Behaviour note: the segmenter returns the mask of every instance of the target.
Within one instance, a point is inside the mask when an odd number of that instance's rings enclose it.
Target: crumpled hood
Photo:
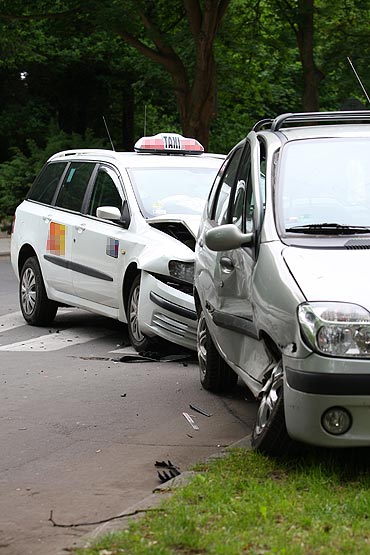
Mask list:
[[[324,249],[315,249],[288,247],[283,250],[282,255],[290,271],[304,295],[308,301],[331,301],[355,303],[370,309],[370,250]]]
[[[160,215],[150,218],[146,220],[148,224],[154,223],[177,222],[184,224],[196,239],[200,223],[201,216],[196,215],[174,214],[163,214],[165,215]]]

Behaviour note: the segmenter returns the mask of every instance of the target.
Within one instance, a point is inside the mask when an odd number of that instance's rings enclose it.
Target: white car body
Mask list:
[[[135,277],[141,275],[137,321],[139,332],[149,338],[156,336],[191,349],[196,349],[196,316],[191,284],[170,275],[169,262],[193,265],[195,239],[204,203],[214,178],[225,156],[208,154],[187,155],[174,152],[170,155],[139,152],[124,153],[111,151],[87,149],[57,153],[49,159],[45,167],[54,163],[68,164],[61,177],[52,202],[45,202],[35,194],[21,203],[16,211],[11,243],[11,261],[16,275],[22,278],[22,267],[27,258],[36,257],[40,268],[48,301],[81,308],[127,323],[129,318],[127,305],[129,292]],[[161,197],[161,171],[167,170],[177,176],[183,173],[192,177],[187,186],[189,213],[180,213],[184,198],[178,198],[176,179],[172,179],[171,188],[176,198],[171,198],[173,214],[169,211]],[[67,202],[60,202],[66,206],[55,206],[63,188],[68,192],[68,187],[82,167],[92,171],[87,181],[80,210],[70,210]],[[103,176],[113,182],[122,200],[121,212],[126,214],[119,221],[114,213],[118,209],[113,206],[100,206],[99,213],[93,208],[98,189],[97,180]],[[150,198],[151,214],[147,213],[134,177],[136,171],[146,172],[146,196]],[[201,172],[202,184],[196,178],[197,172]],[[22,283],[20,296],[22,308]]]

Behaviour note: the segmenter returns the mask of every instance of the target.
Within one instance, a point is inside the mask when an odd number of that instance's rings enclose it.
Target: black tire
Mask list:
[[[19,288],[19,298],[21,310],[24,318],[28,324],[36,326],[42,326],[50,324],[55,318],[58,308],[58,304],[48,299],[40,267],[36,257],[30,257],[25,262],[21,270]]]
[[[254,428],[252,432],[251,444],[254,449],[271,456],[279,456],[288,454],[293,451],[294,443],[288,434],[286,427],[284,409],[283,374],[281,362],[278,362],[275,367],[265,387],[261,397]]]
[[[140,282],[141,276],[137,275],[133,281],[128,298],[127,309],[127,322],[129,339],[133,347],[139,352],[154,350],[159,340],[150,338],[144,335],[140,330],[138,322],[138,308],[140,292]]]
[[[236,385],[238,377],[236,373],[231,369],[220,355],[217,350],[210,335],[205,319],[203,311],[200,311],[197,330],[197,350],[200,372],[200,381],[204,389],[216,392],[222,392],[231,390]]]

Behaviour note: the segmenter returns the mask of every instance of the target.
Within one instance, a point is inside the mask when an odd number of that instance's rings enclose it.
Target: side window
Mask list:
[[[67,164],[66,162],[54,162],[56,163],[51,163],[45,166],[33,184],[27,197],[29,199],[41,202],[47,204],[51,204],[60,180]]]
[[[228,210],[230,195],[236,176],[242,151],[242,148],[235,151],[220,180],[215,199],[215,205],[214,205],[212,218],[219,226],[227,222]]]
[[[232,223],[236,225],[240,230],[244,230],[245,226],[245,212],[246,190],[246,185],[244,180],[239,180],[237,183],[234,199],[233,207],[232,212]]]
[[[246,143],[239,169],[237,177],[237,181],[231,214],[233,223],[238,226],[242,232],[251,232],[253,229],[253,212],[254,208],[253,199],[253,194],[251,174],[251,151],[249,143]]]
[[[97,175],[92,192],[88,210],[88,214],[96,216],[96,208],[103,206],[113,206],[121,209],[122,205],[122,199],[112,177],[105,168],[100,168]]]
[[[215,198],[218,190],[219,183],[222,177],[225,168],[227,164],[227,161],[225,160],[219,170],[216,176],[210,191],[207,202],[207,214],[208,218],[212,219],[212,210],[214,203]]]
[[[265,145],[261,140],[260,142],[260,184],[261,196],[263,204],[264,209],[265,208],[266,186],[266,149]]]
[[[87,162],[72,162],[69,167],[64,178],[61,189],[57,198],[56,206],[67,209],[79,212],[80,211],[85,192],[95,165],[95,163]]]

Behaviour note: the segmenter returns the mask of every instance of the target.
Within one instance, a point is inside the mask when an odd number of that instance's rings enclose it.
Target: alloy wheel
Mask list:
[[[197,351],[201,378],[204,378],[206,374],[207,362],[207,329],[203,312],[202,312],[199,318],[198,324],[197,337]]]
[[[27,268],[23,274],[22,278],[21,287],[21,300],[23,309],[26,315],[31,315],[35,308],[37,298],[36,279],[34,272],[31,268]]]
[[[131,296],[130,305],[129,315],[130,319],[130,327],[133,338],[139,343],[144,340],[144,335],[140,331],[138,320],[138,310],[139,302],[140,286],[136,286]]]
[[[283,384],[281,363],[279,362],[274,369],[269,379],[264,387],[256,418],[255,431],[256,435],[260,435],[269,422],[274,409],[281,395]]]

